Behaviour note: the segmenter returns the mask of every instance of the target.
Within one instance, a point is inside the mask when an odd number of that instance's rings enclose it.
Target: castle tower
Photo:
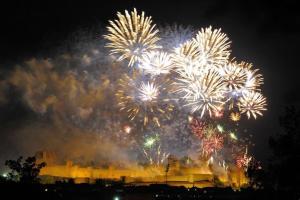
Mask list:
[[[176,156],[172,155],[171,154],[168,158],[169,170],[170,174],[175,174],[179,172],[180,170],[180,163]]]
[[[48,166],[55,165],[56,163],[56,156],[54,152],[48,151],[39,151],[37,152],[36,152],[35,156],[37,160],[37,163],[45,162],[47,165]]]

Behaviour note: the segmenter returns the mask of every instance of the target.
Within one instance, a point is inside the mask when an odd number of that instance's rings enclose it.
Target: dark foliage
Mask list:
[[[269,141],[270,146],[273,152],[273,155],[270,161],[270,168],[269,166],[270,173],[270,177],[273,185],[275,189],[286,190],[300,191],[300,131],[299,127],[300,119],[300,111],[293,107],[287,107],[284,115],[280,117],[279,122],[282,129],[280,133],[275,137],[271,137]]]
[[[44,162],[38,164],[36,163],[36,159],[33,155],[33,157],[30,157],[26,158],[24,162],[22,162],[23,158],[24,157],[20,157],[16,160],[6,160],[5,165],[9,167],[11,171],[8,176],[9,179],[13,181],[18,181],[22,183],[35,183],[39,182],[38,176],[41,169],[42,168],[46,166],[46,163]]]

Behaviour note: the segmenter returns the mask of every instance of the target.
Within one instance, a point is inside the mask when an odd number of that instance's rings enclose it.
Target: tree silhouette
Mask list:
[[[275,189],[287,189],[297,191],[300,187],[300,131],[299,127],[300,119],[300,112],[294,107],[287,107],[284,115],[280,117],[279,121],[282,131],[275,137],[271,137],[269,141],[270,146],[273,151],[273,155],[270,164],[270,170],[271,176]]]
[[[33,155],[33,157],[30,157],[26,158],[24,162],[22,162],[23,158],[24,157],[20,157],[16,160],[7,160],[5,163],[5,165],[9,167],[11,171],[8,175],[9,179],[14,181],[18,181],[24,183],[35,183],[39,182],[38,176],[41,168],[45,167],[47,163],[43,162],[38,164],[36,163],[36,159]]]

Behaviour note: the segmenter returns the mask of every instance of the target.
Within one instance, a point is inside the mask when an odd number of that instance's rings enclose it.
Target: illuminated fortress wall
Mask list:
[[[50,183],[60,179],[74,179],[75,183],[93,183],[98,179],[116,180],[117,181],[123,180],[126,184],[145,185],[160,183],[166,183],[165,166],[147,166],[149,167],[136,166],[124,169],[116,168],[113,165],[107,168],[83,167],[76,165],[69,161],[64,165],[57,165],[50,163],[46,167],[41,169],[40,176],[42,177],[55,177],[52,179],[44,180],[44,182]],[[167,182],[169,185],[178,186],[193,187],[191,186],[202,187],[225,186],[240,187],[246,185],[248,180],[242,171],[236,170],[226,174],[215,174],[210,170],[208,166],[194,167],[188,167],[180,166],[178,161],[177,163],[171,165],[167,177]],[[217,178],[218,184],[216,181]]]

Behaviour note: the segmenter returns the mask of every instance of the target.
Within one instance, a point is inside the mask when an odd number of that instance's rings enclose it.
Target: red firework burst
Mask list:
[[[207,156],[212,154],[213,153],[218,151],[223,148],[223,146],[224,138],[221,136],[217,134],[215,134],[208,138],[204,138],[202,141],[202,150],[203,154]]]
[[[206,127],[206,123],[204,121],[200,121],[195,118],[193,118],[190,124],[190,127],[193,134],[194,134],[201,139],[204,137],[204,131]]]
[[[248,168],[249,164],[252,159],[252,157],[247,155],[247,151],[246,153],[242,155],[238,155],[236,158],[236,164],[238,168]]]

